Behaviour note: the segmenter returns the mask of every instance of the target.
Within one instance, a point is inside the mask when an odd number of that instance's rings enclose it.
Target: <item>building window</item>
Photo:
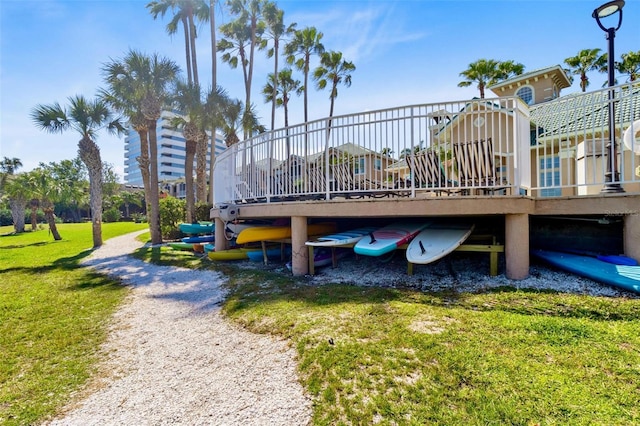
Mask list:
[[[526,86],[521,88],[516,92],[516,95],[522,99],[527,105],[532,105],[534,100],[533,93],[533,89],[530,87]]]
[[[378,158],[377,157],[374,161],[374,166],[375,170],[379,171],[382,170],[382,160]]]
[[[541,186],[547,188],[541,189],[541,196],[545,197],[550,196],[562,196],[562,190],[558,187],[561,185],[560,168],[560,156],[555,156],[542,159],[540,159],[540,178]]]
[[[365,174],[365,158],[360,158],[355,162],[354,171],[354,175],[361,175]]]

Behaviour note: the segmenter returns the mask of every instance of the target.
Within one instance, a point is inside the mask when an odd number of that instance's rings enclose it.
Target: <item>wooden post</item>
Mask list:
[[[308,238],[307,221],[306,217],[295,216],[291,218],[292,268],[292,272],[294,276],[305,275],[309,273],[309,262],[308,264],[309,255],[308,250],[305,244]]]
[[[218,218],[214,219],[215,226],[215,230],[214,243],[215,251],[220,251],[228,249],[228,241],[225,236],[225,226],[224,221]]]
[[[623,235],[624,253],[625,255],[634,259],[640,262],[640,212],[635,212],[635,213],[624,215],[624,222]]]
[[[527,278],[529,275],[529,218],[528,214],[507,214],[505,218],[505,249],[506,275],[508,278],[518,280]]]

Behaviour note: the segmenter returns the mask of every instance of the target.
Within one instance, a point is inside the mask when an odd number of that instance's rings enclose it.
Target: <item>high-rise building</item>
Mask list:
[[[171,126],[170,121],[177,113],[164,110],[157,124],[158,166],[158,182],[169,183],[176,181],[184,180],[185,158],[186,151],[184,138],[181,131]],[[125,173],[124,180],[127,185],[142,186],[143,184],[141,173],[136,159],[141,152],[139,135],[131,128],[125,139]],[[216,155],[227,148],[221,135],[216,134],[215,143],[215,149]],[[210,143],[209,143],[207,159],[207,170],[210,164]]]

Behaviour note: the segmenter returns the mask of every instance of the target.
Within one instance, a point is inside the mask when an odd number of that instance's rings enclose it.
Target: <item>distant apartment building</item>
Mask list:
[[[169,120],[177,114],[169,111],[163,111],[161,117],[158,121],[157,126],[158,158],[158,179],[164,190],[171,186],[170,194],[180,198],[184,197],[185,141],[181,131],[172,127]],[[128,134],[125,138],[125,185],[143,186],[142,176],[136,159],[141,153],[139,134],[130,128]],[[226,146],[221,135],[216,134],[215,143],[215,149],[216,155],[225,150]],[[210,156],[207,154],[207,170],[210,165]],[[210,144],[206,152],[210,153]]]

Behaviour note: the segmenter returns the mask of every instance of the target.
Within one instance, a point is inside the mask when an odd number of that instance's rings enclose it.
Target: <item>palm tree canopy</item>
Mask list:
[[[524,65],[511,61],[505,61],[501,62],[493,59],[480,59],[470,64],[468,69],[458,74],[466,79],[459,83],[457,87],[468,87],[475,83],[480,92],[480,97],[484,99],[484,89],[487,87],[517,75],[523,74],[524,69]]]
[[[640,74],[640,51],[634,52],[632,51],[621,55],[622,61],[616,63],[616,68],[621,74],[625,74],[629,75],[628,81],[632,82],[637,80]]]
[[[355,71],[356,67],[352,62],[344,60],[341,52],[331,51],[329,52],[324,52],[321,56],[320,66],[315,69],[314,74],[314,79],[316,79],[316,85],[318,89],[323,90],[329,85],[331,86],[330,100],[336,98],[338,94],[337,86],[342,83],[347,87],[351,86],[352,80],[351,72]]]
[[[315,27],[307,27],[303,29],[295,31],[291,40],[285,47],[285,53],[287,56],[287,62],[290,64],[295,64],[298,69],[308,73],[309,70],[309,59],[310,55],[315,54],[320,55],[325,51],[324,46],[321,42],[324,33],[318,31]]]
[[[42,130],[52,133],[61,133],[69,129],[77,131],[84,138],[95,139],[98,131],[104,128],[112,134],[125,132],[125,129],[120,117],[113,118],[112,114],[105,101],[101,99],[88,100],[83,96],[77,95],[68,98],[69,104],[69,108],[62,108],[58,102],[50,105],[38,105],[32,111],[31,116],[35,125]]]
[[[601,49],[595,48],[597,49],[586,49],[582,50],[575,56],[567,58],[563,61],[569,66],[569,71],[571,74],[580,76],[581,80],[580,85],[583,92],[586,91],[586,88],[589,84],[589,80],[586,74],[590,71],[607,72],[607,53],[600,55]]]

